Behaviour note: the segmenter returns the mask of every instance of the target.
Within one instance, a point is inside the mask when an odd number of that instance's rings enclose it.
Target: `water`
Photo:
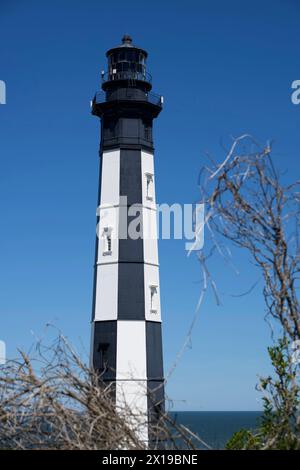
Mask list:
[[[210,446],[214,449],[224,449],[227,442],[230,439],[234,432],[238,431],[242,428],[250,430],[254,430],[257,426],[261,413],[258,411],[217,411],[213,412],[207,411],[185,412],[175,412],[171,413],[173,419],[176,419],[177,424],[182,424],[187,427],[197,435]]]

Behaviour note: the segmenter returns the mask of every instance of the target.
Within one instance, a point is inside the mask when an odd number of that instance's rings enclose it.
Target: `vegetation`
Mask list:
[[[31,449],[80,450],[145,449],[148,444],[145,438],[146,415],[135,406],[134,408],[121,398],[115,405],[113,384],[108,385],[102,382],[100,376],[83,362],[63,336],[59,335],[51,345],[37,343],[36,352],[32,358],[21,352],[18,360],[8,362],[5,366],[0,367],[0,449]],[[176,424],[162,409],[150,427],[151,434],[150,447],[159,448],[163,445],[168,448],[176,449],[180,447],[194,449],[201,445],[202,441],[187,429]],[[142,389],[140,393],[148,393]]]
[[[260,379],[260,387],[263,392],[268,392],[263,397],[264,409],[260,424],[256,430],[252,432],[243,429],[234,434],[226,446],[226,449],[233,450],[241,449],[254,450],[300,450],[300,425],[299,406],[300,392],[297,369],[298,365],[293,361],[288,346],[288,341],[285,339],[279,339],[276,345],[268,348],[269,355],[275,372],[275,378],[269,377]]]
[[[300,264],[299,227],[300,210],[299,181],[283,185],[283,176],[276,171],[271,154],[271,145],[261,147],[251,136],[245,135],[234,140],[224,161],[219,166],[212,162],[212,166],[203,169],[204,180],[200,186],[207,213],[205,224],[211,239],[212,251],[217,250],[226,260],[229,250],[226,241],[247,252],[252,263],[257,267],[263,282],[263,293],[266,308],[262,313],[272,328],[273,345],[267,349],[274,372],[274,377],[261,378],[259,387],[263,394],[264,411],[261,423],[256,433],[242,430],[235,434],[227,445],[227,449],[300,449],[299,398],[299,365],[300,323],[300,314],[298,296]],[[201,252],[199,259],[206,277],[208,272],[208,263],[211,253],[205,257]],[[275,335],[274,330],[280,332]]]

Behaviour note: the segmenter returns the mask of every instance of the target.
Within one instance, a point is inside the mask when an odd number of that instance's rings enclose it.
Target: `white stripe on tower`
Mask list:
[[[161,322],[160,299],[159,276],[158,250],[157,241],[157,213],[155,189],[154,160],[153,154],[142,150],[141,155],[142,162],[141,166],[142,180],[143,221],[143,228],[144,266],[144,278],[145,300],[145,320],[152,321]]]
[[[97,228],[97,241],[98,245],[96,265],[97,275],[95,305],[94,321],[100,321],[117,320],[118,308],[118,250],[119,246],[118,239],[119,199],[120,161],[120,150],[103,152],[102,158],[101,191],[100,205],[98,208],[99,222]],[[111,246],[108,248],[108,237],[111,237]]]

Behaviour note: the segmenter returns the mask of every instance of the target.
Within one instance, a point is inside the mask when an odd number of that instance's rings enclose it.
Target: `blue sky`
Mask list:
[[[155,125],[156,169],[156,188],[158,202],[194,203],[198,196],[197,184],[198,174],[208,151],[217,161],[225,157],[221,143],[228,145],[231,136],[249,132],[262,142],[274,138],[274,159],[278,167],[286,171],[286,178],[299,179],[300,107],[291,103],[291,82],[300,78],[299,61],[300,4],[297,0],[251,1],[152,1],[150,5],[133,0],[115,2],[66,0],[36,1],[0,0],[0,78],[7,84],[7,105],[0,105],[0,320],[0,339],[6,340],[9,357],[14,356],[17,347],[28,349],[36,336],[48,335],[45,325],[49,322],[57,326],[82,351],[88,354],[89,347],[98,163],[99,121],[90,115],[89,102],[99,85],[101,69],[105,68],[105,50],[118,44],[124,32],[131,34],[135,43],[149,51],[148,66],[153,75],[154,91],[165,95],[165,107]],[[234,251],[234,260],[241,273],[237,276],[216,257],[213,266],[222,304],[217,306],[209,290],[193,333],[191,348],[187,349],[169,380],[168,396],[174,400],[174,409],[205,410],[258,410],[261,405],[255,387],[257,375],[269,372],[266,347],[270,342],[269,328],[263,320],[264,306],[261,294],[261,282],[248,297],[233,297],[248,289],[259,276],[243,253]],[[196,308],[201,286],[201,272],[195,256],[187,257],[183,241],[159,241],[161,272],[165,368],[167,373],[183,341]]]

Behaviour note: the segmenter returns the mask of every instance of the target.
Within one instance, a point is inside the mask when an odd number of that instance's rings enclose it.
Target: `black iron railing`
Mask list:
[[[137,99],[135,95],[130,96],[130,89],[128,89],[128,93],[124,93],[124,90],[117,90],[114,92],[112,97],[107,100],[106,93],[101,90],[96,93],[94,97],[93,103],[98,104],[103,103],[107,101],[132,101],[130,100],[139,101],[145,101],[158,106],[162,107],[163,103],[163,96],[150,92],[145,93],[141,98],[142,99]]]
[[[102,78],[102,83],[111,81],[122,80],[133,80],[144,81],[150,83],[152,82],[152,77],[150,73],[146,72],[141,72],[133,71],[127,70],[129,71],[112,71],[112,73],[108,72],[104,73],[103,72],[101,76]]]

